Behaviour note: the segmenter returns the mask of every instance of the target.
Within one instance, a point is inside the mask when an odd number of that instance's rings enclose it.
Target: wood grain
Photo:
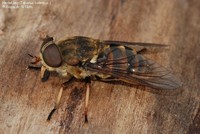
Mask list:
[[[119,133],[164,134],[200,133],[200,96],[200,56],[199,52],[200,48],[200,2],[197,0],[170,0],[166,1],[162,0],[95,0],[97,1],[87,0],[74,1],[68,0],[51,0],[51,3],[47,5],[33,5],[33,8],[27,9],[20,8],[18,9],[0,9],[0,112],[0,133],[74,133]],[[53,107],[61,84],[64,80],[53,74],[48,82],[42,83],[40,79],[40,72],[26,69],[31,59],[27,54],[30,53],[34,55],[38,54],[41,42],[40,35],[43,31],[57,39],[67,36],[71,36],[80,35],[94,38],[141,42],[158,43],[170,45],[170,50],[165,52],[146,55],[170,69],[184,82],[184,86],[178,94],[172,95],[155,94],[135,87],[131,87],[125,84],[117,84],[94,81],[91,85],[92,89],[89,104],[89,123],[84,125],[84,108],[85,90],[84,83],[76,81],[72,82],[64,91],[60,106],[50,122],[46,121],[47,116]]]

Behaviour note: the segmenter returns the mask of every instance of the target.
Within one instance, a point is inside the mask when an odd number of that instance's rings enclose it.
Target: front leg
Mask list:
[[[41,75],[41,81],[43,82],[47,81],[50,75],[50,71],[47,70],[46,67],[42,66],[38,66],[28,65],[27,69],[29,69],[40,70],[41,72],[40,71]]]
[[[36,66],[28,65],[27,69],[28,69],[41,70],[41,66]]]
[[[41,81],[43,82],[47,81],[50,75],[50,71],[47,70],[46,67],[42,66],[41,69]]]
[[[35,59],[31,62],[30,66],[29,64],[27,68],[29,69],[40,70],[41,70],[41,78],[42,82],[43,82],[47,81],[50,75],[50,73],[47,69],[46,67],[42,66],[40,62],[41,60],[39,57],[31,55],[32,54],[28,54],[28,56],[29,56],[33,59]],[[40,63],[40,65],[38,66],[34,66],[38,64],[38,63]]]

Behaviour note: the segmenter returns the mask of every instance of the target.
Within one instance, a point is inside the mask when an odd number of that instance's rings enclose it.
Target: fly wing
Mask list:
[[[139,54],[135,56],[135,60],[132,60],[132,62],[130,65],[129,72],[132,71],[131,77],[133,77],[135,78],[145,85],[155,88],[162,89],[176,89],[180,87],[182,85],[180,80],[173,75],[169,70],[163,67],[154,61],[146,58]],[[137,60],[137,62],[133,62],[136,60]],[[136,64],[136,66],[133,65]],[[140,65],[137,65],[138,64]]]
[[[109,44],[111,46],[120,46],[122,45],[133,49],[138,52],[140,52],[142,50],[147,50],[151,52],[151,53],[154,52],[161,52],[166,50],[170,48],[168,47],[170,46],[162,44],[148,43],[135,42],[131,42],[117,41],[106,40],[101,42],[103,44]],[[146,51],[145,52],[146,54]]]
[[[108,48],[98,56],[96,63],[93,63],[89,62],[85,63],[85,69],[102,74],[111,75],[111,76],[123,81],[133,84],[139,84],[148,86],[157,89],[174,89],[178,88],[182,85],[181,84],[180,80],[175,77],[171,72],[154,61],[144,57],[143,55],[139,54],[135,54],[132,49],[127,47],[121,46],[110,46],[112,47]]]
[[[117,41],[106,40],[101,42],[105,44],[110,44],[111,46],[114,45],[118,45],[123,46],[121,45],[129,47],[134,46],[135,47],[136,46],[151,47],[167,47],[167,45],[159,44],[151,43],[147,43],[135,42],[131,42]]]

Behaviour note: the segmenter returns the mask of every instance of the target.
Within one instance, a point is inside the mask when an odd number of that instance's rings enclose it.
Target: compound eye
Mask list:
[[[62,59],[59,49],[55,44],[50,44],[52,45],[47,46],[44,50],[42,54],[43,56],[43,58],[46,64],[51,67],[59,67],[62,63]]]

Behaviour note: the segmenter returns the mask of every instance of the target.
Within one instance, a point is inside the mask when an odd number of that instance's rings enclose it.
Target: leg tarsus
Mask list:
[[[85,111],[85,123],[88,123],[87,111]]]
[[[48,116],[47,121],[51,121],[50,120],[52,116],[56,110],[56,108],[52,109],[52,110]]]
[[[39,66],[34,66],[28,65],[27,68],[28,69],[40,70],[42,68]]]

